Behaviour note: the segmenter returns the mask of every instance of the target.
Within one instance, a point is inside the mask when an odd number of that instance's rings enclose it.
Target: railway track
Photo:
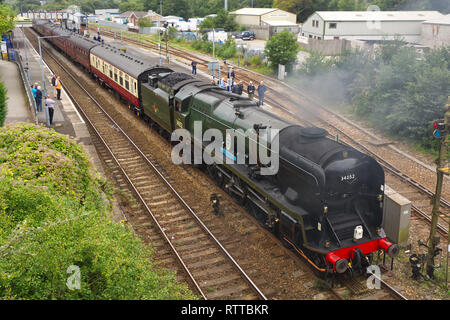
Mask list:
[[[188,279],[199,295],[205,299],[266,299],[265,295],[212,233],[186,202],[183,196],[175,190],[170,181],[164,177],[161,166],[140,150],[121,128],[108,114],[100,104],[52,54],[44,48],[45,55],[58,65],[58,74],[65,74],[65,90],[74,101],[80,93],[89,97],[91,107],[87,108],[77,105],[86,122],[95,134],[98,143],[103,145],[103,155],[114,163],[129,186],[137,196],[146,213],[153,221],[152,229],[157,230],[165,244],[169,247]]]
[[[262,80],[269,84],[268,89],[271,94],[264,98],[272,105],[286,113],[298,123],[302,125],[319,125],[329,130],[334,137],[339,136],[343,141],[361,151],[375,158],[383,167],[387,173],[386,178],[387,183],[392,186],[395,190],[409,198],[412,203],[412,212],[428,223],[431,223],[431,217],[432,205],[428,202],[432,198],[434,193],[412,177],[401,170],[364,144],[351,136],[328,120],[324,117],[317,117],[317,110],[321,110],[329,116],[335,117],[338,121],[343,121],[356,128],[367,136],[372,136],[366,130],[352,123],[344,117],[325,107],[316,101],[314,101],[299,91],[288,84],[243,68],[236,66],[232,66],[236,71],[236,77],[248,85],[249,81],[253,81],[255,84]],[[439,232],[444,236],[447,236],[450,216],[450,202],[441,197],[440,206],[440,219],[437,227]],[[207,65],[209,61],[198,57],[197,55],[168,46],[169,52],[183,59],[187,58],[198,61],[200,68],[208,72]],[[152,49],[158,49],[157,43],[150,41],[146,43],[125,36],[125,42]],[[298,108],[300,106],[310,119],[315,119],[315,123],[298,115]],[[103,33],[109,36],[113,35],[113,32],[106,30],[102,30]],[[299,101],[299,97],[302,102],[300,105],[292,101]],[[276,90],[282,86],[285,90]]]
[[[91,128],[97,149],[113,174],[116,181],[122,188],[127,186],[138,198],[140,203],[134,207],[133,214],[138,222],[132,224],[135,229],[143,229],[150,240],[158,247],[157,258],[166,264],[173,265],[173,261],[177,260],[179,266],[178,270],[182,270],[180,280],[190,283],[204,299],[266,299],[262,292],[237,264],[220,243],[208,229],[171,185],[171,177],[157,161],[149,154],[144,154],[133,142],[92,96],[58,60],[45,49],[45,53],[63,70],[73,82],[68,86],[72,89],[77,86],[84,94],[89,96],[96,108],[85,112],[75,99],[70,91],[66,89]],[[207,276],[216,273],[222,274],[209,280]],[[300,257],[288,251],[296,260]],[[154,173],[149,175],[150,166]],[[156,195],[152,190],[159,190]],[[137,172],[132,168],[140,168]],[[167,214],[167,207],[171,209]],[[150,185],[149,181],[156,182]],[[269,233],[276,241],[275,237]]]

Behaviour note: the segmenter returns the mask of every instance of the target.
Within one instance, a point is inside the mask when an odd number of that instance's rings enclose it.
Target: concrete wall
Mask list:
[[[246,26],[248,31],[253,31],[255,34],[256,39],[269,40],[270,36],[270,28],[267,26],[253,25],[249,25],[247,26]]]
[[[420,43],[427,46],[434,47],[438,47],[443,46],[450,45],[450,25],[438,24],[434,24],[428,23],[426,24],[422,24],[421,33]]]
[[[278,21],[282,20],[284,21],[288,21],[292,23],[296,23],[296,15],[292,13],[291,13],[278,9],[278,10],[264,14],[261,16],[261,20],[264,21]]]
[[[332,55],[341,54],[347,50],[351,50],[351,42],[347,40],[320,40],[302,37],[299,37],[299,46],[307,50],[316,52],[320,53],[324,55]]]
[[[236,21],[238,25],[250,26],[251,25],[260,25],[260,16],[256,15],[235,15],[235,21]]]
[[[420,39],[422,21],[381,21],[377,22],[365,21],[324,21],[319,15],[315,13],[307,19],[302,28],[302,35],[310,38],[317,39],[328,40],[337,38],[341,39],[356,40],[392,40],[398,36],[409,42],[418,42]],[[318,21],[318,26],[313,26],[313,20]],[[335,24],[336,28],[330,28],[330,22]]]

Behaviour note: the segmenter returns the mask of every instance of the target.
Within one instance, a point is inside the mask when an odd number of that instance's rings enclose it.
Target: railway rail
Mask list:
[[[95,134],[98,147],[104,157],[109,158],[108,162],[114,162],[115,172],[119,171],[126,183],[138,197],[142,207],[153,219],[153,229],[157,229],[165,243],[164,246],[169,247],[176,257],[188,280],[202,297],[206,299],[225,299],[232,298],[267,299],[264,295],[232,257],[208,229],[165,177],[159,164],[153,162],[150,155],[145,155],[95,99],[57,59],[44,48],[44,52],[64,71],[73,82],[90,100],[96,107],[97,111],[91,110],[85,112],[76,100],[71,92],[74,86],[70,86],[71,90],[66,90]],[[192,265],[196,266],[200,264],[198,258],[204,256],[212,257],[213,264],[219,261],[228,260],[227,267],[220,270],[216,268],[209,269],[206,264],[201,272],[191,270]],[[196,248],[196,252],[188,251],[188,253],[179,250],[180,234],[190,235],[181,247]],[[224,276],[214,280],[205,280],[205,276],[212,272],[222,272]],[[205,291],[205,287],[217,284],[225,285],[233,284],[226,289],[212,290]],[[155,195],[149,196],[148,181],[156,182],[151,185],[153,190],[165,190]],[[200,227],[190,231],[192,223],[178,224],[179,220],[184,222],[188,219],[193,220]],[[199,249],[198,242],[203,244],[208,241],[213,243]],[[178,204],[172,203],[170,199],[174,196],[178,199]],[[171,208],[169,214],[163,211],[168,204]],[[138,171],[129,170],[130,167],[139,167],[143,169]],[[149,176],[147,168],[151,168],[155,174]],[[173,243],[173,234],[177,235],[177,244]],[[203,281],[195,280],[200,272]],[[186,262],[185,256],[191,257],[191,261]],[[181,210],[185,210],[187,214],[182,215]],[[168,215],[170,220],[164,220]],[[176,223],[175,229],[171,226]],[[189,226],[187,229],[182,226]],[[141,183],[145,181],[145,186]]]
[[[72,82],[70,86],[65,86],[66,91],[75,102],[73,83],[88,97],[97,110],[85,110],[78,104],[79,110],[90,127],[116,164],[145,209],[152,219],[157,229],[178,260],[189,280],[204,299],[267,299],[264,294],[257,286],[225,248],[200,219],[193,210],[165,177],[149,157],[147,157],[103,108],[100,104],[51,53],[44,49],[45,54],[53,60]],[[205,283],[207,288],[220,283],[220,288],[216,290],[205,290]],[[221,263],[220,268],[211,268],[211,265]],[[223,273],[223,277],[216,277],[217,273]],[[203,257],[209,257],[203,261],[197,261]],[[137,171],[130,168],[141,168]]]
[[[305,125],[313,125],[312,121],[308,121],[298,115],[298,109],[299,105],[292,102],[302,99],[301,109],[307,113],[310,119],[314,119],[319,122],[321,126],[327,128],[337,136],[343,137],[345,142],[363,152],[377,159],[383,167],[388,173],[387,181],[396,186],[400,193],[406,193],[412,200],[412,211],[419,217],[429,223],[431,223],[431,205],[425,204],[426,200],[432,199],[434,193],[409,175],[403,172],[394,165],[372,150],[361,142],[351,136],[323,117],[318,117],[316,111],[321,110],[334,117],[349,124],[353,127],[356,126],[344,117],[325,107],[321,104],[305,95],[295,88],[288,84],[243,68],[236,66],[232,66],[236,71],[236,77],[248,84],[250,80],[257,84],[261,79],[270,84],[267,89],[272,93],[264,98],[272,105],[285,112],[299,123]],[[450,207],[450,202],[442,197],[440,203],[440,219],[437,227],[439,232],[444,236],[448,234],[448,230]],[[200,58],[197,55],[168,46],[169,53],[176,55],[184,59],[189,58],[198,61],[201,68],[207,70],[208,60]],[[125,36],[124,41],[133,44],[151,49],[158,49],[157,43],[151,41],[143,42]],[[113,32],[103,29],[102,32],[108,36],[113,35]],[[372,135],[361,127],[356,127],[366,135]],[[280,88],[281,85],[285,90],[276,90],[274,87]],[[412,187],[416,192],[411,189]]]

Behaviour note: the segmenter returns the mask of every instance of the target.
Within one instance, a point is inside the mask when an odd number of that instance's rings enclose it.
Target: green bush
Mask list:
[[[192,40],[191,47],[196,50],[201,50],[202,48],[203,42],[200,40],[194,40],[193,42]]]
[[[204,52],[208,53],[212,53],[213,51],[213,43],[208,41],[204,41],[206,42],[202,42],[202,47],[201,47]]]
[[[3,82],[0,82],[0,126],[3,126],[6,116],[7,112],[7,101],[8,99],[7,94],[7,90],[4,85]]]
[[[401,41],[393,41],[382,45],[372,54],[358,51],[348,52],[340,56],[332,57],[324,57],[318,54],[311,54],[300,68],[300,81],[325,95],[331,94],[335,95],[340,94],[343,101],[352,103],[352,111],[358,116],[369,121],[373,126],[392,136],[406,139],[427,149],[436,148],[436,140],[432,138],[432,122],[443,117],[444,109],[450,90],[450,46],[432,49],[421,57],[414,48],[405,46]],[[328,92],[324,92],[323,87],[333,88]],[[316,87],[311,86],[316,83]]]
[[[81,147],[72,140],[53,131],[29,124],[0,128],[0,299],[186,299],[197,298],[183,285],[177,284],[174,275],[156,266],[152,261],[153,250],[142,242],[125,223],[116,224],[112,221],[109,202],[105,200],[105,184],[90,167]],[[80,289],[67,287],[74,274],[68,267],[75,266],[80,269]]]

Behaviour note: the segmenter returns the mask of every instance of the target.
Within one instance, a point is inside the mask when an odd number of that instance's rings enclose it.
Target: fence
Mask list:
[[[22,64],[21,57],[18,51],[14,50],[15,55],[16,59],[15,60],[19,68],[23,82],[24,87],[26,92],[30,110],[33,122],[38,125],[38,119],[36,113],[37,108],[36,107],[36,103],[31,90],[31,86],[29,80]]]
[[[349,40],[340,39],[332,40],[321,40],[303,37],[299,37],[299,45],[303,48],[307,50],[316,52],[320,53],[324,55],[332,55],[341,54],[351,49],[351,44]]]
[[[120,24],[113,22],[102,20],[98,20],[98,24],[101,26],[106,26],[115,28],[120,29],[124,31],[128,31],[128,25],[124,24]]]

